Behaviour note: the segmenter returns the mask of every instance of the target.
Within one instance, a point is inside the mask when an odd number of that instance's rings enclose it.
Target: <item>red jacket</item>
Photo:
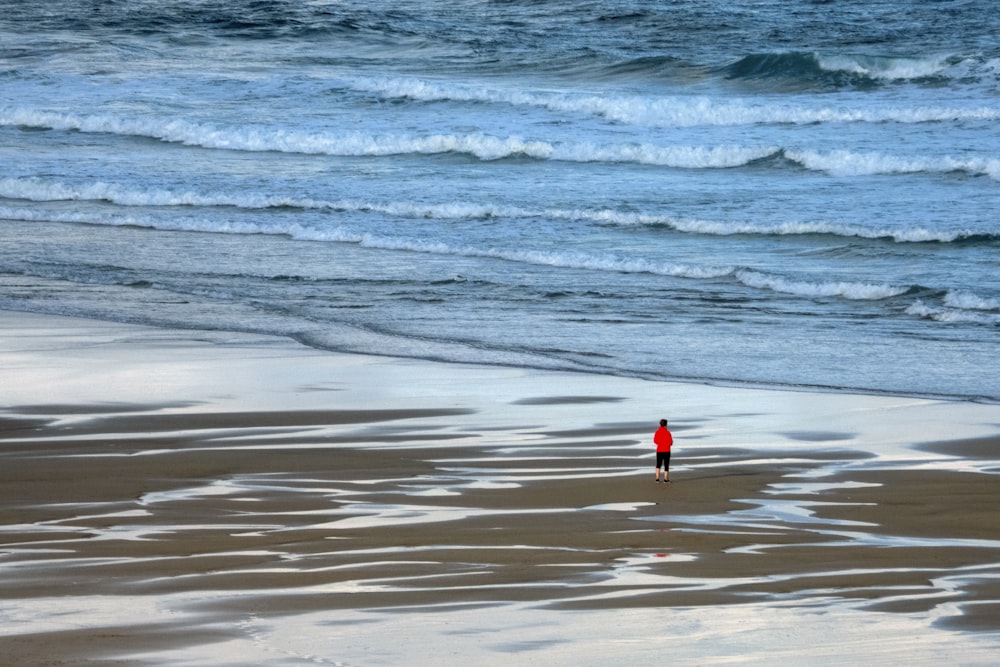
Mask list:
[[[654,435],[654,442],[656,445],[656,452],[670,452],[673,441],[671,432],[665,427],[659,427]]]

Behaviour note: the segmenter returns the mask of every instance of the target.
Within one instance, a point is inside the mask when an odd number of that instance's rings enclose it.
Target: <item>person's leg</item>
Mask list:
[[[669,451],[664,453],[664,458],[663,462],[664,470],[664,482],[670,482],[669,475],[669,471],[670,453]]]

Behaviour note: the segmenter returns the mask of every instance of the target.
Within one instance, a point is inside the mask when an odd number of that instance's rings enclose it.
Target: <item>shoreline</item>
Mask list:
[[[922,392],[914,390],[885,390],[874,388],[745,380],[731,378],[682,376],[657,377],[650,375],[574,367],[559,368],[537,365],[441,358],[430,356],[351,351],[327,347],[309,340],[309,336],[241,331],[233,329],[206,329],[196,326],[185,328],[164,324],[119,321],[112,319],[102,319],[95,316],[54,314],[29,311],[0,309],[5,314],[101,323],[114,327],[147,329],[191,334],[190,338],[197,339],[202,335],[213,340],[238,339],[259,340],[266,346],[283,343],[317,352],[324,355],[341,355],[349,357],[370,357],[382,359],[397,359],[422,364],[518,371],[613,378],[643,382],[697,386],[736,391],[748,390],[893,398],[908,398],[933,401],[966,402],[1000,406],[1000,395]]]
[[[0,609],[9,622],[0,634],[0,648],[26,665],[52,660],[124,664],[238,664],[245,661],[439,664],[443,656],[497,663],[514,658],[594,665],[624,656],[643,664],[659,650],[702,663],[834,662],[865,658],[931,664],[961,651],[966,664],[989,664],[1000,644],[1000,493],[1000,406],[963,401],[729,387],[330,353],[265,335],[173,330],[0,310],[0,355],[9,380],[1,391],[0,448],[3,484]],[[670,485],[652,483],[651,436],[659,417],[669,417],[677,444]],[[648,638],[649,621],[660,618],[678,631]],[[790,622],[803,636],[787,637]]]

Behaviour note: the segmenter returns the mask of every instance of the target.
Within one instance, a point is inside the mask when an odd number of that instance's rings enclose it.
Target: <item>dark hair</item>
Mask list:
[[[666,419],[661,419],[660,422],[660,426],[666,426],[668,422],[667,421]]]

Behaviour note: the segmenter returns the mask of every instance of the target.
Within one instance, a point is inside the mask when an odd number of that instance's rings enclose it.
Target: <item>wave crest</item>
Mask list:
[[[728,78],[746,80],[769,80],[778,79],[807,86],[852,87],[872,87],[884,82],[924,80],[943,77],[951,67],[959,62],[949,56],[935,55],[920,57],[905,57],[858,54],[823,54],[807,52],[779,52],[748,55],[722,68],[719,72]]]
[[[986,298],[967,292],[952,290],[945,295],[944,304],[951,308],[964,310],[985,311],[1000,311],[1000,299],[994,298]]]
[[[593,115],[624,124],[657,127],[735,126],[757,124],[870,123],[894,122],[903,123],[947,122],[963,120],[1000,120],[1000,107],[889,106],[853,109],[836,106],[811,107],[771,100],[764,102],[750,99],[721,102],[708,97],[684,96],[597,95],[528,91],[408,78],[372,78],[342,79],[342,87],[391,99],[408,99],[420,102],[465,102],[537,107],[561,113]]]
[[[1000,236],[980,233],[969,230],[955,231],[933,230],[921,227],[898,229],[883,227],[866,227],[852,224],[828,222],[791,222],[775,224],[696,220],[633,215],[617,219],[616,224],[662,225],[681,232],[720,236],[741,235],[786,236],[823,235],[874,240],[889,240],[899,243],[950,243],[982,238],[987,241],[997,240]]]
[[[854,54],[842,54],[840,55],[816,55],[816,61],[821,70],[828,72],[844,72],[875,80],[904,81],[927,79],[943,76],[955,62],[951,57],[942,55],[933,55],[922,57],[901,57]]]
[[[1000,180],[1000,159],[992,158],[957,158],[949,156],[931,157],[903,157],[886,155],[878,153],[859,153],[843,150],[837,150],[826,152],[785,150],[783,156],[807,169],[826,172],[836,176],[862,176],[886,174],[937,173],[964,172],[974,175],[985,175],[994,180]]]
[[[463,257],[473,257],[560,268],[615,273],[637,273],[697,280],[713,280],[730,278],[747,287],[807,298],[834,297],[852,300],[882,300],[908,292],[911,288],[890,285],[841,281],[798,281],[750,269],[731,266],[702,266],[668,263],[644,258],[551,250],[530,250],[450,245],[445,242],[379,235],[343,227],[327,228],[311,227],[285,221],[230,221],[221,226],[217,223],[210,224],[201,216],[152,221],[129,216],[111,216],[80,213],[56,213],[0,208],[0,217],[30,221],[44,221],[123,226],[140,226],[166,230],[242,234],[264,234],[285,235],[299,240],[356,244],[367,248]]]
[[[452,153],[465,154],[486,161],[520,157],[569,162],[631,163],[679,168],[733,168],[776,154],[779,149],[773,146],[658,146],[650,144],[631,144],[601,145],[585,142],[556,142],[526,139],[518,136],[497,137],[479,133],[418,135],[317,132],[312,133],[255,127],[223,127],[182,120],[130,119],[101,114],[91,116],[23,110],[0,110],[0,124],[40,128],[145,137],[168,142],[213,149],[259,152],[277,152],[348,157],[378,157],[407,154],[431,155]]]
[[[68,201],[105,201],[121,206],[148,207],[200,206],[207,207],[231,207],[250,210],[289,208],[324,211],[375,213],[401,217],[449,219],[530,218],[586,222],[608,226],[640,226],[661,227],[683,233],[722,236],[738,235],[769,236],[823,235],[874,240],[889,240],[899,243],[960,243],[978,241],[993,243],[1000,239],[998,234],[973,230],[932,230],[921,227],[899,229],[820,221],[770,224],[740,221],[717,221],[681,218],[667,215],[603,209],[584,209],[528,208],[487,203],[460,202],[430,203],[402,201],[384,202],[365,200],[330,200],[244,193],[227,194],[161,189],[140,190],[100,181],[74,185],[38,178],[2,178],[0,182],[0,197],[37,202]],[[23,209],[0,209],[0,214],[13,220],[24,214]]]
[[[796,281],[751,270],[740,270],[735,273],[737,280],[746,286],[799,296],[812,297],[840,297],[852,300],[881,300],[906,293],[911,288],[888,285],[852,282],[818,282]]]
[[[906,309],[907,314],[944,323],[973,323],[991,325],[1000,325],[1000,313],[991,313],[952,308],[940,308],[929,305],[919,300]]]
[[[627,163],[685,169],[717,169],[769,164],[772,158],[780,156],[806,169],[826,172],[836,176],[964,172],[1000,181],[1000,159],[980,157],[927,156],[908,157],[837,150],[827,152],[787,149],[775,146],[742,146],[738,145],[698,146],[638,144],[630,143],[602,145],[586,142],[558,142],[518,137],[497,137],[484,134],[383,135],[325,132],[307,133],[257,127],[222,127],[174,119],[130,119],[101,114],[82,115],[20,110],[0,110],[0,125],[17,125],[37,128],[137,136],[211,149],[326,155],[344,157],[378,157],[407,154],[421,155],[464,154],[485,161],[516,158],[584,163]]]

